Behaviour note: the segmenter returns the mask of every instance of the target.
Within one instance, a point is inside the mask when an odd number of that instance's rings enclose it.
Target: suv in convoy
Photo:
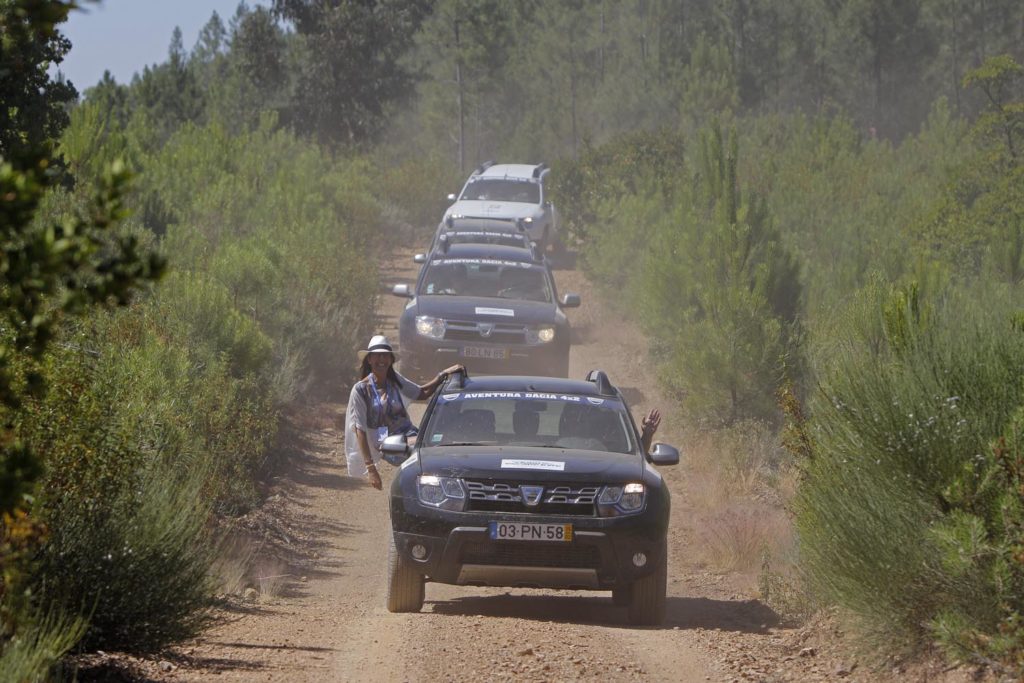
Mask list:
[[[426,253],[415,255],[414,262],[425,263],[429,254],[441,246],[442,241],[447,240],[449,245],[460,243],[493,244],[531,248],[538,247],[527,232],[525,223],[520,219],[476,218],[455,218],[448,216],[439,226]],[[543,252],[537,248],[538,254],[542,256]]]
[[[544,252],[548,246],[560,244],[558,233],[557,215],[553,204],[546,196],[545,182],[550,171],[546,164],[496,164],[486,161],[470,175],[458,196],[449,194],[449,200],[454,201],[442,217],[442,226],[448,218],[472,218],[521,220],[532,240],[536,242]]]
[[[403,373],[415,378],[433,374],[438,369],[459,361],[472,370],[504,374],[548,374],[564,377],[568,374],[570,343],[570,324],[562,309],[581,305],[579,294],[566,294],[559,299],[548,263],[532,248],[473,243],[451,244],[443,239],[421,270],[414,288],[404,284],[395,285],[392,290],[395,295],[411,299],[400,316],[399,331]]]
[[[538,377],[468,377],[460,373],[452,376],[428,404],[414,445],[403,434],[386,438],[382,446],[385,459],[401,466],[390,488],[390,514],[393,532],[389,547],[387,607],[392,612],[417,612],[423,607],[425,581],[451,584],[612,591],[614,604],[627,607],[631,624],[657,624],[664,620],[667,567],[666,541],[670,507],[669,490],[655,466],[678,464],[677,449],[657,443],[649,454],[642,451],[640,436],[623,397],[603,372],[593,370],[585,381]]]

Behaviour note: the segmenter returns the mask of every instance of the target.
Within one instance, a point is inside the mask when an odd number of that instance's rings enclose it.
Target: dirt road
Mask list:
[[[876,680],[828,649],[829,633],[781,628],[773,612],[750,596],[750,578],[708,573],[693,557],[685,485],[685,445],[679,442],[669,410],[658,439],[683,446],[684,464],[666,473],[673,493],[667,620],[661,628],[641,629],[628,626],[624,609],[613,607],[609,594],[451,587],[428,583],[423,613],[397,616],[384,610],[385,535],[389,528],[385,496],[346,476],[338,428],[342,406],[323,406],[320,414],[300,416],[288,465],[274,485],[266,507],[248,522],[262,534],[246,600],[224,609],[222,622],[197,642],[181,649],[154,677],[164,680],[314,681],[569,680],[598,677],[611,681]],[[636,416],[653,406],[670,406],[658,392],[643,338],[604,307],[569,259],[555,274],[561,292],[581,292],[584,306],[570,313],[578,343],[572,349],[571,375],[582,377],[590,368],[601,367],[623,388]],[[382,286],[410,280],[416,274],[410,252],[385,265]],[[379,327],[397,341],[394,321],[404,301],[382,294]]]

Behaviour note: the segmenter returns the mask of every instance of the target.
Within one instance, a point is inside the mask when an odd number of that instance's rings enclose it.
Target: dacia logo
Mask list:
[[[481,337],[485,338],[489,338],[492,334],[495,327],[494,323],[478,323],[478,329]]]
[[[523,499],[526,505],[532,507],[537,506],[540,502],[544,489],[542,486],[538,486],[520,485],[520,491]]]

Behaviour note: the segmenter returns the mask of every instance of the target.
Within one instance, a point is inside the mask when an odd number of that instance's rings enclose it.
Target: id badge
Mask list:
[[[378,451],[383,441],[388,435],[388,428],[386,426],[377,428],[377,439]]]

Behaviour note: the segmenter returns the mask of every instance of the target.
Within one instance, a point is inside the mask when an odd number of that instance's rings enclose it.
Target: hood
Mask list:
[[[508,481],[557,483],[563,482],[605,484],[643,481],[643,459],[638,455],[555,448],[480,446],[459,447],[428,447],[419,450],[419,464],[421,473],[473,479],[491,479]]]
[[[485,297],[469,297],[445,295],[421,295],[415,298],[416,315],[428,315],[447,319],[466,320],[480,320],[489,322],[513,324],[554,324],[559,322],[560,312],[557,305],[552,302],[536,302],[513,299],[504,299]]]
[[[469,200],[463,200],[455,203],[446,211],[445,216],[454,214],[466,217],[480,217],[487,218],[496,217],[513,219],[531,217],[538,221],[544,217],[544,210],[540,205],[531,203],[499,201]]]

